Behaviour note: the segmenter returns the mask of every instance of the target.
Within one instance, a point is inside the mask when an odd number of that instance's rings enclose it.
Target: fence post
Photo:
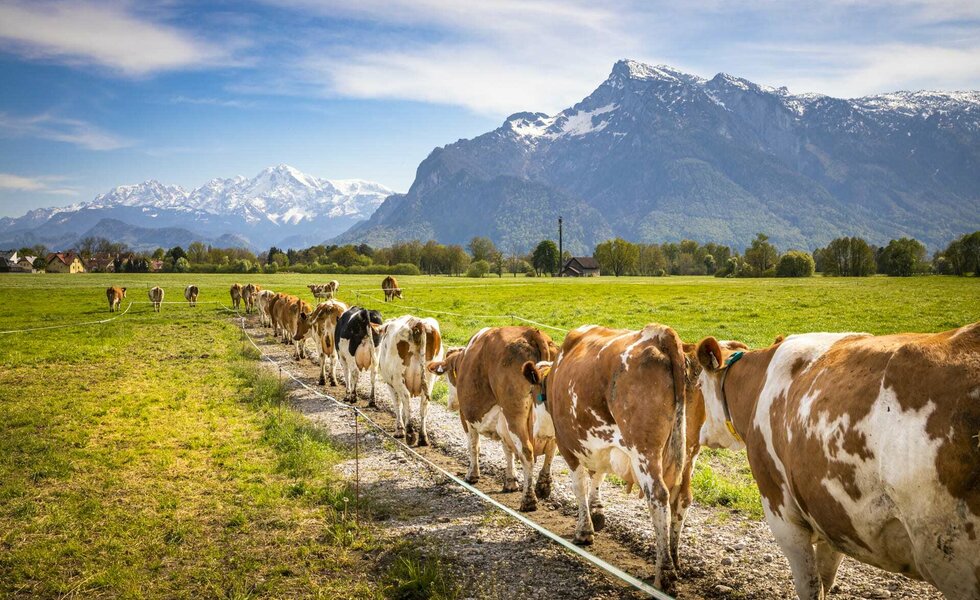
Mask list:
[[[356,406],[352,407],[354,419],[354,435],[355,457],[355,494],[354,513],[355,527],[357,527],[359,523],[359,506],[360,502],[359,495],[359,425],[358,412]]]

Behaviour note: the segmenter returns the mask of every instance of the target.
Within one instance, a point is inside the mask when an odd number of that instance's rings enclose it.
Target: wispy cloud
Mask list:
[[[72,144],[86,149],[103,151],[120,149],[134,145],[133,141],[104,130],[97,126],[84,120],[60,117],[47,113],[25,117],[20,117],[0,112],[0,137],[20,137],[44,139]]]
[[[39,193],[57,195],[67,195],[71,196],[78,195],[78,190],[74,188],[58,184],[64,180],[64,177],[56,176],[29,177],[6,173],[0,173],[0,190]]]
[[[128,76],[139,76],[176,69],[199,67],[227,62],[229,58],[227,50],[196,38],[184,31],[137,16],[127,3],[97,3],[89,1],[47,1],[21,2],[16,1],[0,4],[0,43],[8,49],[28,58],[98,65]]]
[[[255,108],[259,103],[249,100],[231,99],[212,97],[193,97],[181,95],[176,95],[169,100],[175,104],[184,104],[195,105],[212,106],[228,108]]]

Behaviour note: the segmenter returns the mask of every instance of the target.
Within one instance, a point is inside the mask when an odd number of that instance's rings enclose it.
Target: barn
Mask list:
[[[565,263],[560,276],[567,277],[595,277],[600,275],[600,268],[598,262],[592,257],[572,257]]]

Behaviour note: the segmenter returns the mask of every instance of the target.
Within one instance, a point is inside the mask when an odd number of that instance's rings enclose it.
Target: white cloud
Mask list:
[[[26,117],[18,117],[0,112],[0,136],[9,137],[23,137],[44,139],[72,144],[86,149],[103,151],[124,148],[133,145],[132,141],[102,129],[84,120],[59,117],[47,113]]]
[[[140,18],[129,11],[126,3],[99,4],[89,1],[15,2],[0,3],[0,42],[10,50],[29,58],[58,60],[67,62],[99,65],[129,76],[141,76],[162,71],[215,64],[228,60],[227,52],[216,46],[199,40],[175,28]]]
[[[55,185],[64,178],[56,176],[26,177],[7,173],[0,173],[0,190],[4,190],[41,193],[57,195],[77,195],[78,191],[70,187]]]

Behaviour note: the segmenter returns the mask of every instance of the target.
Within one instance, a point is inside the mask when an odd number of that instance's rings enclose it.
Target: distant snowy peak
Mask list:
[[[325,180],[306,174],[290,166],[282,164],[264,169],[251,179],[241,176],[229,178],[216,178],[189,192],[178,186],[167,186],[153,180],[134,185],[119,186],[92,201],[71,208],[108,208],[119,206],[192,211],[222,216],[238,216],[250,223],[268,221],[277,224],[294,224],[323,217],[339,217],[366,218],[394,191],[378,183],[360,180]]]

